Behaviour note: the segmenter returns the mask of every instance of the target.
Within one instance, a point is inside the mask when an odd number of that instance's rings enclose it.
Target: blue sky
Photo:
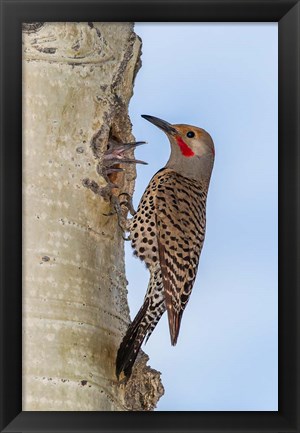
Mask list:
[[[197,277],[189,303],[184,313],[177,347],[171,347],[166,315],[162,318],[144,349],[150,355],[150,365],[161,372],[166,394],[159,401],[157,410],[237,411],[241,410],[274,411],[278,410],[277,319],[277,254],[278,210],[277,193],[278,174],[277,167],[277,134],[278,32],[277,23],[137,23],[134,30],[143,40],[142,67],[137,76],[130,106],[130,114],[136,139],[149,142],[136,150],[136,157],[148,162],[149,166],[139,166],[134,197],[135,208],[152,175],[166,164],[170,150],[168,141],[164,133],[140,117],[141,113],[153,115],[173,123],[186,123],[204,128],[213,136],[216,150],[216,158],[207,202],[207,230]],[[133,318],[141,305],[146,291],[149,275],[143,264],[133,257],[130,244],[126,242],[126,268],[131,316]]]

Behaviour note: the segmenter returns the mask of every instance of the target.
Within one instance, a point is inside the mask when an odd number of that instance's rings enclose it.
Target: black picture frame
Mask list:
[[[84,431],[119,432],[220,432],[224,431],[245,432],[300,432],[299,379],[299,319],[300,315],[299,296],[299,194],[299,129],[300,25],[300,1],[290,0],[216,0],[183,0],[139,1],[63,0],[59,1],[1,0],[1,169],[1,367],[1,432],[61,431],[76,432]],[[22,234],[21,229],[22,211],[21,188],[22,137],[21,40],[21,22],[44,22],[48,21],[134,21],[161,22],[165,21],[222,22],[278,22],[279,32],[279,408],[278,412],[71,412],[22,412],[21,399],[22,334],[21,329],[22,295]]]

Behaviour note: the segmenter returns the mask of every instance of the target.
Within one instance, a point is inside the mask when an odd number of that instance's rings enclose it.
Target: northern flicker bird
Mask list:
[[[122,371],[126,377],[130,376],[134,363],[144,338],[147,341],[164,312],[167,311],[170,335],[172,345],[176,344],[178,337],[182,315],[190,296],[196,276],[200,255],[205,237],[206,217],[206,202],[209,185],[214,162],[214,144],[210,135],[204,129],[184,124],[172,124],[152,116],[141,116],[165,132],[169,139],[171,146],[171,154],[166,166],[157,172],[151,180],[142,197],[137,211],[132,219],[129,231],[131,243],[136,255],[145,263],[150,272],[150,280],[143,304],[127,331],[122,341],[118,351],[116,363],[116,374],[118,379]]]

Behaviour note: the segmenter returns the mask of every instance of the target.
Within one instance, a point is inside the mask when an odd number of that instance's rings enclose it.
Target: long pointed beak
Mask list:
[[[142,115],[140,116],[152,123],[159,128],[165,132],[165,133],[175,135],[173,134],[177,133],[176,129],[169,123],[159,118],[153,116],[147,115]]]

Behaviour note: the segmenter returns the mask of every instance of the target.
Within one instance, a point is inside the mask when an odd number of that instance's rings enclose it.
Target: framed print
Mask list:
[[[2,178],[1,249],[2,300],[1,431],[204,431],[246,431],[299,432],[299,387],[298,254],[299,38],[299,1],[286,1],[137,2],[1,1],[2,76],[1,169]]]

